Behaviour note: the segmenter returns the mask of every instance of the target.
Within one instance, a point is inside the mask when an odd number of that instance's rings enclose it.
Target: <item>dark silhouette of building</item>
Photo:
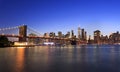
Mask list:
[[[92,37],[91,36],[90,34],[88,40],[87,44],[94,44],[94,40],[90,38]]]
[[[99,30],[95,30],[97,31],[94,31],[94,43],[99,44],[100,44],[100,38],[101,32]]]

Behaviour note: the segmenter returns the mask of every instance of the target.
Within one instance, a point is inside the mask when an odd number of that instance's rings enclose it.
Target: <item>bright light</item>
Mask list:
[[[15,34],[12,34],[12,36],[15,36]]]
[[[5,35],[3,32],[2,35]]]
[[[54,42],[44,42],[45,45],[54,45]]]
[[[14,45],[23,46],[24,45],[28,45],[28,43],[26,42],[15,42]]]

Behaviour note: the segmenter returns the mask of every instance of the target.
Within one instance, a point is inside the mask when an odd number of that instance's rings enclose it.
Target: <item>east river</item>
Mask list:
[[[63,47],[53,46],[44,46],[26,47],[14,47],[0,48],[0,72],[120,72],[120,45],[81,45],[79,46],[67,46]]]

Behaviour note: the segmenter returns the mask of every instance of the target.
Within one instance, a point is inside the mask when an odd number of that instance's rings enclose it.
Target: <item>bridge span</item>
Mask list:
[[[15,27],[8,28],[4,28],[0,29],[0,36],[4,36],[9,37],[18,38],[18,41],[21,42],[26,42],[28,38],[29,39],[43,39],[45,42],[46,38],[48,41],[52,41],[57,42],[59,39],[59,42],[61,42],[65,43],[67,40],[67,42],[74,41],[74,39],[77,43],[81,44],[79,43],[86,43],[86,41],[82,41],[76,38],[75,39],[71,38],[66,38],[52,37],[46,37],[40,34],[40,33],[33,30],[28,27],[26,26],[28,25],[24,25]],[[18,34],[10,34],[5,34],[4,31],[8,31],[8,33],[9,33],[10,29],[11,31],[13,29],[18,29]],[[33,33],[34,32],[38,34],[39,34],[41,35],[37,35],[29,36],[28,33],[28,28],[30,31],[31,29]]]

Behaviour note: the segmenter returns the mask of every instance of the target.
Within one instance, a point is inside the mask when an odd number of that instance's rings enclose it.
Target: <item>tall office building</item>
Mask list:
[[[84,41],[85,40],[87,40],[87,32],[85,31]]]
[[[63,35],[61,31],[58,32],[58,37],[61,38],[62,38]]]
[[[91,44],[91,35],[89,35],[88,42],[88,44]]]
[[[70,36],[70,32],[67,32],[66,36],[65,34],[65,38],[69,38]]]
[[[51,37],[55,37],[55,33],[54,32],[50,32],[49,35]]]
[[[71,30],[71,38],[75,37],[74,36],[74,32],[75,31]]]
[[[99,44],[100,42],[100,38],[101,32],[99,30],[95,30],[97,31],[94,31],[94,43],[95,43]]]
[[[70,32],[68,30],[67,34],[70,36]]]
[[[81,39],[80,31],[80,27],[78,27],[78,39]]]
[[[85,33],[83,28],[81,31],[81,40],[84,40],[85,36]]]

